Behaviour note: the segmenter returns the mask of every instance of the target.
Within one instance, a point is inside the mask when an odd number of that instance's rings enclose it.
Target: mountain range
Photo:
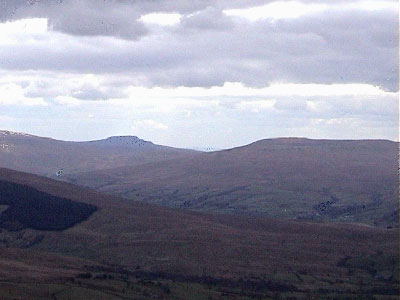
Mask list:
[[[132,136],[112,137],[103,140],[86,142],[68,142],[3,131],[0,135],[0,167],[4,167],[45,176],[94,189],[101,192],[169,207],[213,213],[259,216],[280,219],[303,219],[313,221],[328,221],[357,223],[383,227],[398,227],[398,143],[386,140],[315,140],[303,138],[282,138],[261,140],[245,146],[206,153],[157,145]],[[63,174],[55,175],[61,168]]]

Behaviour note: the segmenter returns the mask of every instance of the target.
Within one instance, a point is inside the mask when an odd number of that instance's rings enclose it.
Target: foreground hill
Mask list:
[[[394,229],[384,229],[346,224],[324,224],[227,215],[212,215],[165,208],[109,196],[50,179],[0,168],[0,181],[52,196],[45,201],[55,202],[60,198],[98,208],[86,220],[73,224],[67,229],[62,231],[21,228],[17,230],[2,229],[0,233],[0,295],[5,299],[31,299],[35,297],[42,299],[269,299],[395,299],[398,294],[398,232]]]
[[[134,198],[171,207],[186,208],[201,211],[259,215],[275,218],[295,218],[299,219],[347,221],[385,227],[398,225],[398,143],[382,140],[339,141],[333,140],[315,140],[299,138],[276,139],[262,140],[246,146],[222,151],[201,154],[167,161],[155,162],[133,167],[129,166],[93,172],[71,174],[65,178],[70,182],[94,188],[100,191],[130,198]]]
[[[157,145],[134,136],[117,136],[108,138],[103,140],[84,142],[74,142],[62,141],[9,131],[0,131],[0,167],[8,168],[50,177],[56,177],[57,172],[61,170],[63,172],[58,175],[87,171],[103,169],[163,160],[179,157],[187,154],[194,153],[194,151],[179,149]]]

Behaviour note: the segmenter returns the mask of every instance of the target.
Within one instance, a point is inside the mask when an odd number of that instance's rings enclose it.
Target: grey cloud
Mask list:
[[[156,1],[141,1],[129,0],[125,1],[115,0],[105,0],[101,1],[93,0],[23,0],[3,0],[0,5],[0,20],[5,21],[33,17],[38,17],[47,18],[53,30],[75,35],[92,36],[104,35],[105,36],[116,36],[122,38],[131,39],[135,40],[149,33],[144,24],[138,21],[141,15],[154,12],[179,12],[185,14],[189,14],[215,4],[215,1],[208,0],[202,1],[174,1],[170,0]]]
[[[398,25],[398,13],[393,11],[385,10],[373,12],[343,11],[339,10],[292,20],[280,20],[277,25],[282,31],[297,34],[304,34],[311,33],[320,37],[325,46],[325,51],[321,53],[319,62],[329,64],[329,69],[324,72],[334,71],[338,76],[339,82],[345,82],[352,79],[356,81],[362,82],[366,79],[371,83],[382,86],[390,90],[398,90]],[[317,60],[307,62],[311,69]],[[308,69],[304,66],[303,70],[308,74]]]
[[[376,97],[366,97],[362,98],[356,97],[340,97],[340,99],[331,98],[327,97],[327,98],[323,100],[324,105],[331,114],[335,116],[361,116],[364,118],[376,118],[389,120],[398,122],[398,99],[394,97],[391,98],[389,97],[381,99],[376,99]]]
[[[95,89],[90,89],[88,90],[80,91],[76,91],[72,93],[72,96],[75,98],[82,100],[105,100],[108,98],[107,95],[106,95],[100,91]]]
[[[76,0],[68,0],[58,4],[54,1],[42,1],[29,7],[25,5],[16,11],[14,18],[26,15],[48,16],[50,24],[56,29],[78,35],[113,35],[133,39],[117,42],[113,40],[61,37],[61,44],[51,48],[51,41],[0,47],[0,68],[22,70],[48,70],[90,73],[123,73],[132,77],[132,81],[147,85],[194,86],[206,86],[221,85],[227,81],[239,81],[250,86],[264,86],[275,81],[305,83],[342,83],[355,82],[375,84],[392,91],[398,90],[398,22],[396,13],[386,10],[371,12],[336,10],[273,23],[268,21],[232,23],[232,19],[222,14],[221,9],[225,7],[257,5],[252,1],[229,1],[193,1],[189,6],[188,1],[94,1],[90,0],[78,5]],[[161,33],[153,34],[137,24],[136,19],[139,15],[154,11],[178,11],[185,14],[180,25]],[[59,7],[64,7],[62,16]],[[146,39],[139,39],[146,34]]]
[[[10,9],[3,14],[2,18],[8,20],[30,17],[37,17],[48,18],[49,26],[54,30],[64,32],[69,34],[78,35],[95,36],[99,35],[112,36],[116,36],[129,39],[136,39],[146,34],[147,31],[143,24],[137,20],[140,17],[141,11],[130,5],[121,3],[117,3],[114,1],[95,1],[91,0],[87,1],[71,0],[43,1],[22,2],[17,2],[21,4],[10,4]]]
[[[18,83],[24,91],[24,96],[31,98],[39,97],[50,98],[54,98],[58,96],[71,96],[77,99],[93,101],[101,100],[105,100],[124,97],[125,95],[122,87],[126,87],[130,84],[126,81],[123,86],[119,85],[115,86],[116,81],[106,79],[102,81],[101,87],[97,87],[90,84],[85,84],[77,85],[70,82],[67,85],[64,81],[64,78],[42,78],[38,80],[33,78],[30,83]]]
[[[53,30],[60,31],[70,34],[77,35],[95,36],[99,35],[112,36],[116,36],[129,39],[136,39],[145,35],[149,32],[142,23],[134,19],[133,14],[122,13],[120,18],[112,18],[102,15],[94,15],[88,16],[84,14],[79,16],[79,13],[71,12],[55,19],[49,19],[49,25]],[[71,22],[71,18],[76,18],[79,17],[79,21]]]
[[[109,89],[103,90],[105,91],[92,87],[83,87],[83,88],[73,91],[71,94],[72,97],[82,100],[106,100],[112,98],[119,98],[123,97],[123,93],[117,90],[113,89]]]
[[[223,21],[218,14],[222,9],[231,8],[242,8],[265,4],[273,0],[240,0],[236,1],[218,0],[156,0],[150,1],[144,0],[33,0],[1,0],[0,5],[0,21],[12,20],[29,17],[39,17],[48,18],[50,24],[54,30],[77,35],[97,35],[116,36],[129,39],[137,39],[149,33],[141,22],[136,21],[141,15],[154,12],[178,12],[185,15],[196,14],[186,20],[187,25],[203,28],[227,26],[229,22],[226,17]],[[216,19],[212,21],[212,10]],[[205,23],[208,19],[209,23]]]

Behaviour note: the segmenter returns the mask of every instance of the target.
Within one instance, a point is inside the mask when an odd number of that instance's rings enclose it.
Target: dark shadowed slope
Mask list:
[[[56,172],[62,169],[64,174],[110,168],[144,163],[180,157],[188,154],[195,153],[194,151],[173,148],[164,146],[156,145],[150,142],[142,140],[134,136],[121,136],[111,137],[103,140],[86,142],[69,142],[40,137],[8,131],[0,131],[0,167],[4,167],[50,177],[56,177]]]
[[[398,222],[398,143],[382,140],[341,141],[329,140],[316,140],[297,138],[264,140],[242,147],[167,161],[151,163],[134,167],[125,167],[95,172],[73,174],[65,178],[71,182],[91,187],[101,191],[130,198],[135,197],[145,201],[172,207],[188,208],[194,210],[242,214],[264,215],[275,218],[300,218],[358,222],[381,226],[396,226]]]
[[[164,299],[201,299],[209,297],[190,298],[199,293],[209,293],[213,291],[222,297],[222,293],[228,293],[232,299],[247,299],[253,297],[270,300],[278,294],[299,299],[311,299],[309,295],[320,295],[321,300],[340,295],[364,298],[368,295],[386,295],[387,299],[393,299],[398,291],[398,239],[397,230],[340,224],[320,224],[301,221],[287,221],[224,215],[206,215],[200,213],[168,209],[134,201],[129,201],[105,195],[49,179],[0,168],[0,180],[25,185],[53,196],[97,206],[99,209],[86,220],[64,231],[46,231],[23,229],[13,233],[3,229],[0,233],[0,291],[10,291],[12,286],[19,292],[34,287],[35,280],[52,278],[59,286],[55,291],[83,288],[120,293],[136,293],[137,289],[130,290],[129,285],[139,284],[135,278],[146,278],[151,281],[147,286],[157,287],[155,280],[169,283],[172,294]],[[188,296],[179,295],[183,283],[190,291]],[[144,298],[134,297],[126,299],[151,299],[151,294]],[[79,277],[73,283],[68,277]],[[121,279],[113,281],[108,276]]]
[[[85,220],[96,210],[96,206],[74,201],[67,199],[53,196],[47,193],[41,192],[31,187],[6,181],[0,180],[0,205],[7,206],[2,212],[0,216],[0,228],[14,231],[27,228],[42,230],[63,230],[73,226],[77,223]]]

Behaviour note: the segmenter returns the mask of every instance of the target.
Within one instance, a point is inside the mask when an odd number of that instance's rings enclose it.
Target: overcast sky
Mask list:
[[[398,51],[398,2],[382,0],[357,1],[347,0],[264,1],[254,0],[85,0],[0,0],[0,128],[68,140],[92,140],[114,135],[132,135],[161,144],[179,147],[203,147],[226,148],[245,144],[264,138],[287,136],[342,139],[385,139],[398,140]]]

